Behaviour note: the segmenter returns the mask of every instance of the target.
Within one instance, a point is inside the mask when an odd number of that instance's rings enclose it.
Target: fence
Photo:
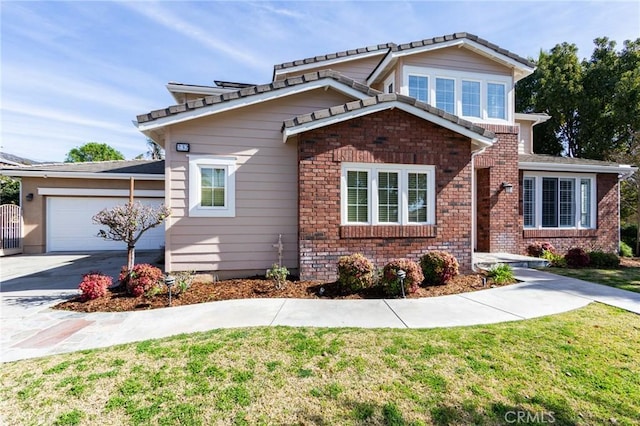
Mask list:
[[[12,254],[22,253],[22,220],[21,207],[13,204],[6,204],[4,205],[0,205],[0,256],[4,256]]]

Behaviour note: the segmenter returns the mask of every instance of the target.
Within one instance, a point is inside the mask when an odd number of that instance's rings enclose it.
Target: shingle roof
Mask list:
[[[117,161],[91,162],[73,163],[46,163],[23,166],[2,167],[3,170],[11,170],[53,172],[101,173],[141,174],[151,174],[164,175],[164,160],[119,160]]]
[[[280,70],[297,66],[329,60],[341,58],[372,52],[380,51],[392,48],[397,45],[394,43],[386,43],[382,44],[343,51],[317,56],[274,65],[274,70]]]
[[[400,51],[432,45],[458,39],[468,39],[495,51],[529,67],[535,67],[535,64],[527,59],[513,53],[475,35],[465,32],[461,32],[452,34],[400,44],[393,43],[393,42],[339,52],[307,58],[275,65],[274,70],[281,70],[292,67],[314,63],[366,53],[389,49],[392,51]]]
[[[243,88],[239,90],[217,95],[213,95],[189,101],[185,103],[171,106],[167,108],[152,111],[146,114],[137,115],[137,123],[146,123],[161,118],[182,113],[188,111],[206,107],[238,99],[278,90],[326,78],[331,78],[345,85],[370,96],[380,93],[380,92],[332,70],[323,70],[321,71],[308,73],[301,76],[292,77],[282,80],[270,83]]]
[[[4,152],[0,152],[0,163],[10,164],[14,163],[18,165],[24,165],[37,164],[38,162],[18,156],[8,153]]]
[[[579,158],[564,157],[539,154],[519,154],[519,163],[535,163],[558,164],[577,165],[594,166],[617,167],[621,164],[613,162],[604,161]]]
[[[496,137],[494,133],[463,119],[408,96],[394,93],[395,94],[381,94],[365,99],[355,101],[325,109],[302,115],[284,121],[282,129],[289,128],[316,121],[345,114],[360,109],[365,109],[372,106],[395,101],[410,105],[463,127],[483,137],[492,139]]]

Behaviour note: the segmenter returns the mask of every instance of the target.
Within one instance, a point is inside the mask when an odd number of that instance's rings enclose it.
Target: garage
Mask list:
[[[92,223],[92,217],[104,208],[109,208],[129,202],[127,198],[116,198],[104,197],[98,198],[76,197],[47,197],[47,220],[46,224],[47,234],[47,252],[76,251],[125,250],[127,245],[123,242],[106,240],[97,236],[100,229],[106,227]],[[164,245],[164,223],[145,232],[136,245],[136,250],[158,249]],[[159,206],[164,200],[160,198],[142,198],[136,200],[146,205]]]

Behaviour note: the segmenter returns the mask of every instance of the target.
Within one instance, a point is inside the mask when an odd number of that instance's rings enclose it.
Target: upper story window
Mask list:
[[[235,217],[235,176],[236,162],[235,158],[200,155],[189,155],[189,216],[196,217]]]
[[[352,224],[357,225],[367,224],[372,225],[415,225],[433,224],[435,219],[435,170],[433,166],[359,163],[343,163],[342,172],[342,223],[346,225]]]
[[[594,228],[596,207],[595,202],[595,177],[590,175],[578,177],[562,174],[553,176],[537,174],[527,175],[523,179],[523,216],[525,228],[570,228],[587,229]]]
[[[400,93],[408,95],[450,113],[476,121],[482,120],[490,122],[496,122],[513,121],[512,76],[475,73],[455,70],[447,71],[440,69],[404,65],[402,69],[403,73]]]
[[[408,75],[408,95],[420,101],[427,103],[429,102],[429,89],[428,91],[429,84],[428,77],[420,75]]]

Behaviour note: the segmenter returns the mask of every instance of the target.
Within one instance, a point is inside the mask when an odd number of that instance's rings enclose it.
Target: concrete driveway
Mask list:
[[[526,319],[559,313],[579,308],[596,301],[615,306],[640,314],[640,294],[564,277],[536,270],[515,268],[516,277],[523,282],[514,285],[455,295],[420,299],[358,300],[264,299],[232,300],[144,311],[112,313],[82,313],[53,310],[49,307],[78,293],[77,287],[83,274],[96,269],[116,278],[126,259],[126,253],[101,252],[89,254],[69,254],[25,255],[0,258],[1,332],[0,362],[4,362],[164,337],[221,328],[280,325],[286,326],[338,327],[419,328],[444,327],[484,324]],[[139,252],[136,256],[137,263],[153,263],[159,252]]]

